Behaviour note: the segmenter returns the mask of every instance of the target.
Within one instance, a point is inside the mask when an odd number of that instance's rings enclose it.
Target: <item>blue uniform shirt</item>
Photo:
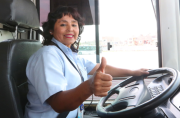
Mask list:
[[[25,118],[56,118],[58,114],[58,113],[54,111],[51,107],[46,101],[49,97],[58,92],[67,90],[72,89],[78,86],[81,82],[82,81],[80,76],[76,69],[75,69],[65,56],[60,49],[53,45],[49,45],[51,46],[44,46],[31,56],[28,62],[26,70],[26,74],[28,78],[28,85],[29,91],[27,95],[28,101],[29,101],[26,106],[25,111]],[[85,82],[87,79],[87,74],[94,68],[96,64],[82,58],[81,58],[69,48],[60,42],[53,38],[52,41],[58,45],[74,64],[77,68],[77,64],[78,65],[81,72]],[[77,108],[76,110],[69,112],[67,118],[75,118],[77,114]],[[67,98],[68,99],[70,100],[74,98]]]

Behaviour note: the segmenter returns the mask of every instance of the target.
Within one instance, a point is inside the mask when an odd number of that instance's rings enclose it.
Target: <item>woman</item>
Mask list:
[[[85,59],[78,57],[77,53],[78,45],[79,47],[80,35],[83,30],[83,20],[78,13],[74,8],[62,6],[57,8],[54,12],[48,14],[48,21],[43,23],[43,35],[45,39],[43,47],[34,54],[31,57],[28,62],[26,73],[27,73],[29,91],[27,96],[29,102],[26,107],[25,117],[30,118],[57,118],[58,114],[66,111],[70,111],[67,117],[70,118],[75,118],[77,114],[77,108],[89,97],[93,94],[100,97],[106,96],[112,84],[112,77],[131,76],[139,76],[143,74],[148,74],[147,69],[131,70],[116,68],[106,64],[106,59],[102,57],[101,64],[95,64]],[[91,78],[87,79],[87,75],[93,75]]]

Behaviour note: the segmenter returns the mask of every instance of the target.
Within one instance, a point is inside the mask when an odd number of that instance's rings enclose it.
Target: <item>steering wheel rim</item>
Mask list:
[[[180,80],[179,73],[177,70],[170,68],[158,68],[160,69],[148,70],[149,74],[145,76],[136,77],[134,76],[130,77],[122,82],[113,87],[110,91],[109,91],[107,96],[101,98],[98,104],[97,103],[96,111],[98,115],[98,116],[103,117],[127,117],[132,116],[134,117],[139,115],[137,114],[141,114],[147,111],[149,111],[155,108],[161,104],[175,93],[178,89],[180,85]],[[130,109],[127,109],[113,112],[107,110],[110,109],[114,106],[110,105],[107,107],[103,107],[103,105],[108,99],[112,94],[114,92],[120,87],[121,88],[134,81],[138,81],[138,80],[143,78],[143,79],[151,75],[157,74],[161,73],[167,73],[172,75],[173,76],[172,81],[166,89],[156,97],[146,101],[135,107]]]

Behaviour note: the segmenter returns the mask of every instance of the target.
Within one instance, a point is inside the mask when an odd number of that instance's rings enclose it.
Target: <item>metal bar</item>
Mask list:
[[[157,34],[158,38],[157,36],[158,44],[157,43],[158,48],[158,53],[159,63],[159,67],[162,67],[162,56],[161,43],[161,35],[160,22],[160,17],[159,4],[159,0],[156,0],[156,15],[157,19],[156,17],[157,21]]]
[[[0,28],[0,30],[9,31],[9,30],[4,28]]]
[[[100,50],[99,45],[99,0],[95,0],[95,28],[96,42],[96,62],[99,63],[100,63],[100,55],[99,48]]]
[[[36,0],[36,7],[38,12],[39,20],[40,22],[40,0]],[[34,38],[40,41],[40,37],[39,33],[36,33],[36,38]]]
[[[17,29],[18,31],[18,26],[16,26],[15,29],[15,34],[14,39],[16,40],[18,37],[18,33]]]
[[[29,38],[31,41],[32,37],[32,29],[30,29],[30,31],[29,36],[30,34]]]
[[[33,31],[33,39],[36,39],[36,31]]]

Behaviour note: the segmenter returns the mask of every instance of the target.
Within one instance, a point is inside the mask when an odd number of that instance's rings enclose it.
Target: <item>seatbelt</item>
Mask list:
[[[56,117],[59,118],[66,118],[70,111],[66,111],[61,113]]]
[[[80,70],[77,64],[78,70],[76,67],[73,63],[68,57],[62,50],[56,43],[53,42],[50,44],[54,45],[61,50],[68,60],[77,71],[79,74],[81,78],[82,82],[84,82],[84,79]]]
[[[75,65],[72,62],[57,44],[53,42],[51,42],[51,44],[54,45],[61,50],[68,60],[77,71],[79,74],[81,78],[81,81],[84,82],[84,78],[83,78],[82,74],[77,64],[78,70]],[[65,111],[65,112],[63,112],[58,115],[57,118],[66,118],[70,111]],[[78,71],[79,70],[79,71]]]

